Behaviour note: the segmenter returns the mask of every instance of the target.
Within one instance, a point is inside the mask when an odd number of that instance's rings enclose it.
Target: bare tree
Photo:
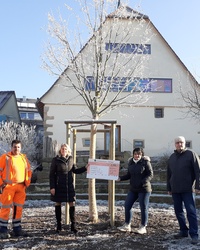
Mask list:
[[[137,105],[144,103],[148,100],[148,84],[142,84],[142,78],[144,70],[148,67],[149,48],[148,44],[151,38],[152,34],[148,17],[124,5],[119,4],[116,10],[116,1],[112,0],[78,0],[80,5],[81,13],[78,17],[71,7],[66,5],[67,11],[72,14],[68,14],[68,20],[64,19],[60,16],[58,22],[51,13],[49,16],[49,21],[48,32],[51,38],[47,45],[47,49],[44,55],[43,64],[44,68],[53,74],[59,77],[57,84],[61,84],[64,88],[77,93],[77,97],[82,97],[91,114],[92,119],[97,120],[105,114],[121,106],[135,107]],[[89,179],[89,193],[90,219],[95,222],[98,218],[96,204],[95,183],[95,179]],[[94,123],[91,127],[91,138],[90,157],[94,159],[96,150],[96,137],[97,127]],[[70,25],[69,16],[77,20],[77,26]],[[88,30],[88,36],[84,36]],[[72,32],[69,27],[73,27]]]
[[[194,81],[192,84],[188,84],[190,88],[188,89],[187,90],[182,88],[181,83],[180,84],[180,93],[182,98],[184,102],[184,107],[187,109],[184,109],[184,117],[192,118],[193,119],[199,121],[200,119],[200,87],[199,83],[195,80]]]

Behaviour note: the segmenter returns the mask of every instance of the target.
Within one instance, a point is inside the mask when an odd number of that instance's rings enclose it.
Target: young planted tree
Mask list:
[[[48,44],[44,55],[43,64],[44,68],[53,74],[58,76],[57,84],[62,85],[64,88],[77,93],[77,97],[81,96],[84,100],[86,107],[90,110],[92,119],[97,120],[105,114],[110,112],[115,109],[125,106],[132,107],[145,103],[148,99],[148,83],[144,84],[142,80],[143,74],[148,65],[148,59],[150,52],[149,42],[151,38],[152,34],[149,24],[150,22],[148,17],[124,5],[119,4],[121,1],[107,0],[78,0],[81,12],[79,16],[71,7],[66,5],[68,20],[61,17],[57,21],[52,14],[49,14],[49,21],[48,32],[51,38]],[[95,222],[98,218],[96,204],[95,183],[95,179],[89,179],[89,197],[90,219]],[[96,158],[96,138],[97,126],[95,123],[91,125],[91,135],[90,158]],[[70,17],[77,22],[77,26],[74,26],[74,22],[70,22]]]

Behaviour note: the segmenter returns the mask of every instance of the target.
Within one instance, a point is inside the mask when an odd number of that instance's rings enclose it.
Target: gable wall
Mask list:
[[[187,92],[194,80],[188,72],[183,64],[157,31],[152,24],[152,38],[150,43],[152,52],[149,59],[144,63],[145,69],[143,73],[143,78],[172,78],[173,89],[173,93],[148,93],[149,98],[148,102],[135,108],[125,107],[121,107],[116,110],[111,112],[103,117],[103,119],[116,119],[118,125],[121,125],[122,151],[132,151],[133,147],[133,139],[145,139],[145,153],[150,156],[156,156],[173,150],[174,146],[173,140],[176,136],[181,135],[185,136],[187,140],[192,140],[192,148],[200,154],[199,131],[199,127],[194,121],[183,119],[183,114],[180,112],[183,108],[183,102],[179,93],[180,82]],[[82,97],[72,90],[64,87],[66,83],[65,79],[60,79],[53,87],[50,91],[46,93],[42,100],[45,104],[46,114],[45,112],[46,135],[50,135],[53,139],[61,143],[66,140],[65,127],[64,121],[68,119],[92,119],[91,114],[88,109],[84,104]],[[164,118],[158,119],[154,118],[154,107],[164,107]],[[97,134],[97,149],[103,149],[103,134]],[[77,143],[77,150],[87,149],[82,147],[82,137],[89,137],[89,135],[79,135]],[[90,57],[89,48],[86,47],[81,56],[86,59],[86,63]],[[129,41],[137,44],[139,35],[136,39]],[[112,98],[112,92],[109,97]]]

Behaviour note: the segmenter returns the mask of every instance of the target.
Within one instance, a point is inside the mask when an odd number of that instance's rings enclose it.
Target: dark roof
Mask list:
[[[13,91],[0,91],[0,110],[1,110],[13,94],[15,97],[15,92]]]
[[[39,97],[36,102],[36,106],[37,108],[39,113],[44,120],[44,103],[40,101]]]

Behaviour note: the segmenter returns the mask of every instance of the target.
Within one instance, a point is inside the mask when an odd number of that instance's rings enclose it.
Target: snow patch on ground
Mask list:
[[[124,250],[133,249],[130,247],[124,248],[124,242],[116,240],[115,248],[109,241],[111,238],[111,232],[102,231],[96,231],[91,235],[87,235],[83,237],[80,236],[74,237],[74,235],[64,235],[49,234],[54,224],[54,203],[47,200],[27,200],[25,203],[23,216],[27,219],[24,223],[24,227],[27,228],[27,232],[34,231],[35,240],[33,237],[23,238],[19,238],[16,240],[3,240],[0,244],[0,249],[5,250],[25,250],[29,249],[32,250],[57,249],[62,250],[69,249],[70,245],[70,250],[75,249],[85,249],[82,245],[93,246],[95,247],[92,249],[105,249],[104,243],[108,244],[107,249]],[[179,240],[173,239],[171,230],[169,227],[163,241],[159,243],[162,249],[177,250],[184,250],[189,249],[193,250],[200,249],[200,244],[196,245],[191,245],[189,237]],[[177,223],[174,214],[174,210],[172,205],[164,204],[150,203],[149,216],[160,217],[160,223],[162,223],[162,216],[167,218],[167,222],[173,224]],[[76,209],[77,215],[83,213],[87,214],[89,210],[88,204],[88,200],[77,200]],[[134,234],[124,234],[124,241],[129,241],[136,244],[139,243],[137,248],[134,244],[134,249],[146,249],[138,246],[142,244],[142,239],[138,241],[140,238],[134,236]],[[108,201],[98,200],[97,203],[99,213],[108,212]],[[124,215],[124,201],[115,201],[115,207],[116,215]],[[43,218],[42,223],[44,232],[38,231],[38,229],[34,227],[34,223]],[[135,213],[140,213],[139,205],[138,204],[133,208]],[[90,224],[84,221],[81,227],[89,228]],[[200,211],[197,208],[198,217],[199,219]],[[65,213],[65,205],[61,208]],[[154,249],[158,249],[155,245]],[[159,230],[156,227],[155,230]]]

